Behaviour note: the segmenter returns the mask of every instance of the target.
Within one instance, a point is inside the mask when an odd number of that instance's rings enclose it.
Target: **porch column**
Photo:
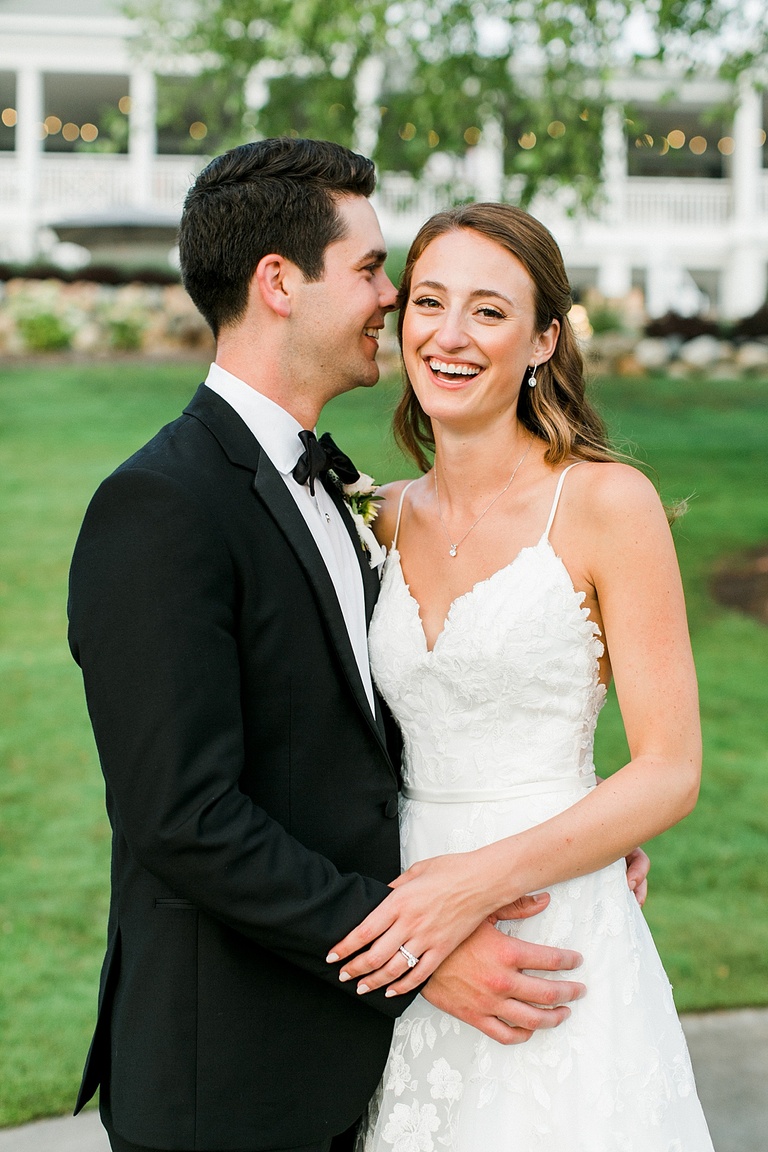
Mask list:
[[[615,237],[622,228],[624,222],[627,173],[627,150],[624,126],[624,111],[622,105],[614,104],[606,107],[603,124],[603,189],[606,203],[602,215],[606,222],[610,225]],[[614,238],[609,249],[600,253],[598,260],[597,289],[606,298],[624,297],[631,289],[631,263]]]
[[[354,150],[367,157],[372,157],[378,143],[381,115],[379,109],[381,101],[381,93],[385,71],[384,59],[373,56],[364,60],[355,78],[355,107]]]
[[[129,162],[131,167],[132,201],[134,205],[150,209],[153,202],[153,167],[157,149],[156,116],[156,83],[154,74],[146,69],[136,69],[131,73],[130,86],[131,107],[129,122]]]
[[[467,151],[465,160],[467,179],[474,189],[475,197],[478,201],[503,201],[504,181],[504,151],[503,134],[500,123],[493,117],[483,123],[481,139],[478,144]]]
[[[751,314],[765,302],[767,282],[765,254],[756,241],[760,211],[762,168],[761,132],[762,126],[762,98],[748,76],[740,82],[739,103],[733,125],[734,146],[732,176],[733,209],[730,252],[722,283],[721,313],[728,319],[737,319]]]
[[[43,74],[37,69],[25,66],[17,72],[17,98],[16,153],[18,162],[20,203],[19,230],[16,248],[20,260],[30,260],[37,254],[37,233],[40,223],[41,158],[43,150],[42,124],[43,120]]]

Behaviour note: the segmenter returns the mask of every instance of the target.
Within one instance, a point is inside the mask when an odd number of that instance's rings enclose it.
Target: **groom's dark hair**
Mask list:
[[[241,145],[213,159],[199,175],[186,197],[179,233],[180,262],[184,286],[216,337],[221,327],[238,321],[245,312],[250,281],[260,260],[269,253],[277,253],[295,263],[309,281],[323,277],[325,251],[329,244],[344,237],[345,227],[337,209],[337,197],[347,195],[371,196],[375,185],[374,162],[333,142],[279,137]]]

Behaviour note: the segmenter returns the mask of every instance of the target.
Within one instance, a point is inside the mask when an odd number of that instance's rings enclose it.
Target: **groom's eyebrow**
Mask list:
[[[383,265],[387,259],[388,253],[386,250],[378,249],[372,249],[360,258],[359,265],[362,266],[366,264],[375,263]]]

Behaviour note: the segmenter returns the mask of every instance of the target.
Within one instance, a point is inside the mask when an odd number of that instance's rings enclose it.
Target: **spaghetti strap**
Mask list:
[[[391,546],[392,550],[397,548],[397,543],[405,494],[415,481],[415,479],[406,484],[401,493],[399,503],[396,524],[395,531]]]
[[[576,461],[567,467],[561,472],[556,489],[548,520],[542,539],[548,539],[551,528],[554,521],[560,498],[566,474],[583,461]]]

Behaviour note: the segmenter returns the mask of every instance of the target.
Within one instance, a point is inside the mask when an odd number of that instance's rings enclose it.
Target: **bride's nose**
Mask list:
[[[443,315],[435,337],[436,342],[443,351],[450,352],[465,348],[469,342],[465,324],[463,311],[458,309],[448,309]]]

